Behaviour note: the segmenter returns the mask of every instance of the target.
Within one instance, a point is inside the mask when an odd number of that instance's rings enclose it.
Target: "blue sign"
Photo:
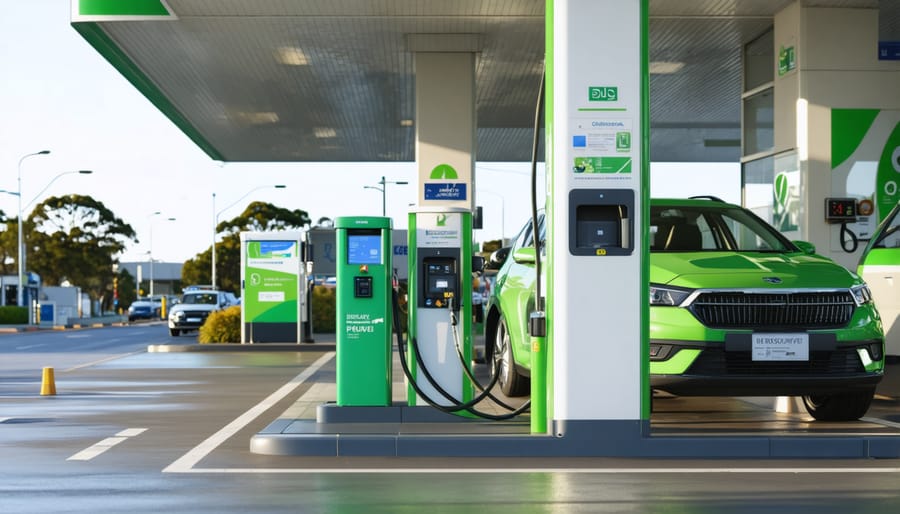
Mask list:
[[[467,185],[463,183],[426,183],[424,193],[425,200],[444,200],[463,201],[467,199],[466,189]]]
[[[586,141],[586,135],[574,135],[573,138],[573,147],[579,148],[583,148],[587,146]]]
[[[880,41],[879,43],[878,56],[879,60],[900,60],[900,41]]]

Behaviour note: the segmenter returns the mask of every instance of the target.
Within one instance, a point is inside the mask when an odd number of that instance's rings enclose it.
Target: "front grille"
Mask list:
[[[204,320],[208,317],[209,311],[202,310],[198,311],[184,310],[185,318],[200,318]]]
[[[739,375],[756,376],[831,376],[864,373],[865,370],[855,348],[845,348],[829,351],[810,351],[809,361],[753,361],[750,351],[726,351],[708,348],[703,351],[684,374],[688,375],[715,376],[735,376]]]
[[[703,292],[691,303],[690,310],[704,325],[711,328],[734,329],[799,330],[843,327],[849,323],[855,307],[855,303],[849,291],[771,293],[760,293],[732,292]]]

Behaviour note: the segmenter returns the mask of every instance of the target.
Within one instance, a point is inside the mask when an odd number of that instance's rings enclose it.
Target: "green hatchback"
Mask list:
[[[859,277],[829,259],[816,254],[813,246],[804,242],[792,242],[747,209],[713,199],[653,199],[650,208],[650,295],[649,344],[651,388],[683,396],[801,396],[808,411],[816,420],[855,420],[866,414],[884,370],[884,343],[881,322],[867,286]],[[485,314],[485,355],[505,395],[516,396],[529,393],[530,340],[527,331],[528,314],[534,310],[534,241],[530,220],[519,234],[511,248],[500,251],[491,261],[501,266]],[[539,240],[543,241],[543,223],[540,219]]]

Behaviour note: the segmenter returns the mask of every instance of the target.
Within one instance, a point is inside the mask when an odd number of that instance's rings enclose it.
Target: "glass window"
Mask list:
[[[900,210],[895,209],[892,219],[888,221],[880,236],[873,246],[875,248],[900,248],[900,214],[899,216]]]
[[[743,100],[743,155],[747,156],[767,151],[774,149],[774,94],[771,88],[748,97]]]
[[[744,91],[749,91],[773,81],[774,69],[774,29],[769,29],[768,31],[755,40],[747,44],[744,48]]]

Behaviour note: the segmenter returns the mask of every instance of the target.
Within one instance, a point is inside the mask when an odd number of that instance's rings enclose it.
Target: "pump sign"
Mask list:
[[[298,318],[298,270],[300,269],[298,241],[246,241],[245,298],[244,305],[246,320],[250,322],[296,322]]]

